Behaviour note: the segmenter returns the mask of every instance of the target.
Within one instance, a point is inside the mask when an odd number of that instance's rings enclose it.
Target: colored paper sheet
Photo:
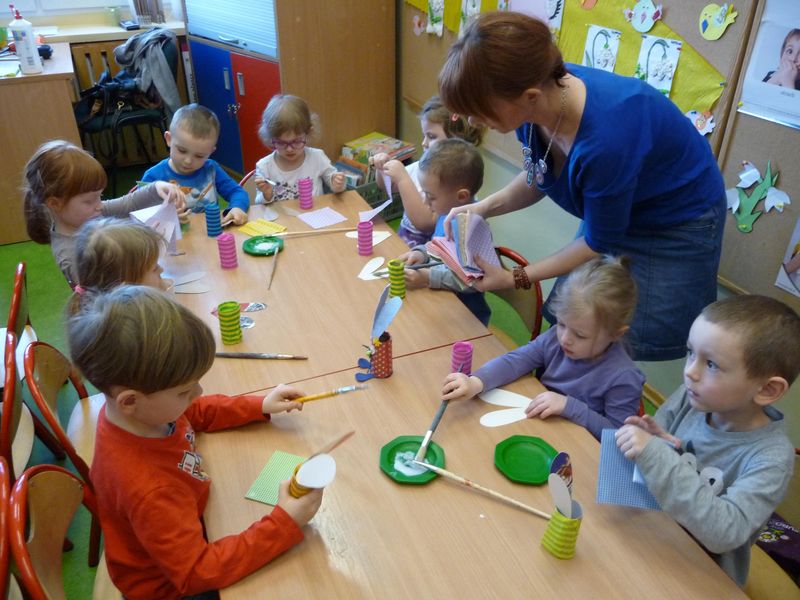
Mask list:
[[[635,72],[635,76],[644,81],[668,97],[670,96],[671,90],[681,51],[682,41],[641,34],[642,42]]]
[[[244,497],[248,499],[275,506],[278,501],[278,492],[281,483],[291,478],[296,466],[304,461],[305,458],[278,450],[273,453],[266,465]]]
[[[558,43],[566,62],[582,64],[588,26],[592,23],[622,32],[615,70],[617,74],[630,76],[634,75],[642,39],[624,18],[623,9],[632,6],[631,0],[601,0],[591,11],[579,10],[566,10],[564,16]],[[692,47],[660,19],[650,31],[650,35],[682,41],[680,64],[674,75],[670,98],[684,113],[690,110],[703,112],[710,111],[721,95],[725,78]],[[666,6],[666,17],[669,18],[669,6]]]
[[[245,225],[239,228],[238,231],[251,236],[260,235],[272,235],[281,232],[286,231],[287,227],[265,219],[260,218],[253,221],[250,221]]]
[[[345,216],[329,207],[325,207],[314,211],[299,214],[298,218],[314,229],[318,229],[342,222],[348,220]]]
[[[162,204],[141,209],[130,213],[130,216],[152,228],[163,237],[167,244],[167,251],[174,254],[177,250],[176,241],[182,237],[180,225],[175,205],[166,200]]]
[[[359,221],[363,222],[366,221],[370,221],[392,203],[392,198],[390,198],[377,207],[373,209],[366,211],[359,211]]]
[[[625,457],[616,445],[615,429],[602,429],[596,502],[602,504],[612,504],[652,510],[661,510],[660,506],[644,484],[634,481],[634,473],[635,463]]]
[[[622,32],[590,24],[586,40],[586,45],[584,50],[583,65],[604,70],[608,72],[614,72]]]

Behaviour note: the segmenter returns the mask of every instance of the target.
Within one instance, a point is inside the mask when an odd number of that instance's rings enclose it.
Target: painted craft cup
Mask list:
[[[210,237],[217,237],[222,233],[221,218],[221,213],[219,205],[216,203],[210,203],[205,208],[205,214],[207,230],[207,235]]]
[[[454,344],[452,348],[451,372],[461,372],[468,376],[471,375],[473,348],[472,343],[467,341],[459,341]]]
[[[242,332],[240,318],[240,306],[238,302],[230,301],[222,302],[218,307],[218,317],[220,328],[222,342],[226,345],[232,345],[241,342],[242,338]]]
[[[580,504],[576,501],[572,501],[572,518],[566,518],[557,508],[553,513],[543,536],[541,544],[547,551],[557,558],[562,559],[569,559],[574,558],[577,539],[582,517],[582,510]]]
[[[299,207],[303,210],[308,210],[313,208],[313,181],[309,178],[301,178],[298,183]]]
[[[220,260],[220,266],[224,269],[232,269],[238,267],[238,262],[235,237],[230,233],[223,233],[217,237],[218,248]]]
[[[377,378],[387,378],[391,376],[393,372],[392,355],[392,342],[391,335],[387,332],[383,332],[375,345],[375,351],[371,358],[371,368],[373,376]]]
[[[358,254],[364,256],[368,256],[373,254],[373,225],[372,221],[360,221],[357,226],[357,242]]]
[[[387,262],[390,285],[389,292],[389,296],[396,296],[401,298],[405,298],[406,290],[404,268],[404,263],[397,259],[392,259]]]
[[[289,484],[289,493],[295,498],[299,498],[309,493],[315,489],[320,489],[325,487],[331,483],[335,476],[336,470],[336,464],[334,459],[328,454],[319,454],[300,464],[296,467]]]

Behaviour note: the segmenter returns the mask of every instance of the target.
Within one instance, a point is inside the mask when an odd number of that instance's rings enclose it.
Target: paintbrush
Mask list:
[[[439,424],[444,412],[448,405],[449,400],[442,400],[435,416],[431,424],[423,439],[423,441],[414,459],[416,461],[423,461],[425,456],[433,434]],[[458,373],[462,372],[464,367],[464,363],[459,364]]]
[[[322,399],[333,396],[367,388],[367,385],[353,384],[355,385],[346,386],[312,395],[304,396],[293,400],[302,403]]]
[[[278,353],[266,353],[244,352],[215,352],[216,357],[229,358],[252,359],[264,359],[287,360],[307,360],[308,356]]]
[[[494,498],[505,502],[538,516],[546,519],[550,519],[551,515],[483,486],[449,471],[428,463],[416,460],[412,461],[419,466],[430,470],[445,478],[449,479],[467,487],[480,491]]]
[[[310,235],[314,235],[338,232],[356,231],[357,227],[343,227],[341,228],[329,228],[314,230],[287,232],[279,232],[271,235],[275,236],[288,237]]]
[[[276,247],[273,256],[271,263],[271,268],[269,277],[268,281],[267,290],[270,290],[277,264],[277,260],[279,252],[279,248]]]
[[[309,459],[314,457],[320,454],[327,454],[331,452],[336,448],[343,443],[353,435],[356,431],[352,430],[347,432],[325,446],[315,452],[309,456]]]

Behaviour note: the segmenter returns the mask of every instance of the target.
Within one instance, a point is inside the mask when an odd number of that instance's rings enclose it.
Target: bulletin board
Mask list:
[[[718,99],[711,109],[716,125],[715,130],[707,136],[715,155],[719,154],[740,71],[758,0],[742,0],[733,4],[739,16],[718,41],[708,41],[700,35],[698,23],[701,11],[711,0],[660,0],[664,6],[664,19],[656,23],[648,34],[668,38],[676,34],[719,74],[719,80],[713,83],[721,88]],[[441,37],[425,33],[417,36],[414,31],[414,19],[425,21],[427,14],[405,1],[401,10],[400,38],[402,64],[399,84],[403,98],[414,110],[422,105],[426,99],[437,92],[437,77],[450,46],[458,35],[446,27]],[[589,25],[595,24],[616,29],[623,33],[622,43],[640,44],[640,34],[625,20],[622,8],[632,8],[637,0],[599,0],[592,10],[583,10],[580,0],[563,0],[565,4],[565,20],[560,33],[559,44],[567,62],[581,63],[584,43],[575,40],[585,40]],[[520,147],[513,133],[501,135],[491,131],[483,144],[486,149],[513,164],[521,163]],[[679,62],[673,86],[692,85],[699,77]],[[618,62],[615,72],[619,74],[632,74],[632,66]],[[482,0],[482,9],[493,8],[497,4]],[[460,0],[445,0],[445,13],[451,3],[460,4]],[[419,0],[414,0],[412,4],[423,5]]]
[[[742,161],[749,161],[756,165],[763,174],[769,160],[773,172],[779,172],[776,187],[788,193],[792,201],[780,214],[776,209],[763,214],[754,222],[751,233],[740,233],[732,213],[728,210],[719,275],[721,283],[736,291],[767,295],[779,299],[800,312],[800,297],[775,286],[777,275],[787,257],[787,250],[800,217],[800,160],[797,153],[800,148],[800,130],[735,111],[741,97],[744,79],[740,78],[734,94],[734,107],[729,117],[719,158],[720,165],[727,189],[735,186],[739,180],[738,175],[742,168]],[[747,46],[747,56],[751,55],[765,2],[759,0]]]

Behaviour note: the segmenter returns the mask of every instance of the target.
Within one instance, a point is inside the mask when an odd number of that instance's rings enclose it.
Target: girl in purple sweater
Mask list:
[[[504,385],[534,371],[548,391],[535,396],[526,409],[527,417],[544,419],[557,414],[584,427],[598,439],[603,428],[619,428],[628,416],[637,414],[645,377],[627,354],[620,340],[628,329],[636,307],[636,287],[626,257],[601,256],[583,264],[571,273],[561,287],[553,307],[557,320],[557,325],[522,347],[489,361],[470,376],[460,373],[452,373],[445,379],[442,399],[457,400],[472,398],[482,392]]]

